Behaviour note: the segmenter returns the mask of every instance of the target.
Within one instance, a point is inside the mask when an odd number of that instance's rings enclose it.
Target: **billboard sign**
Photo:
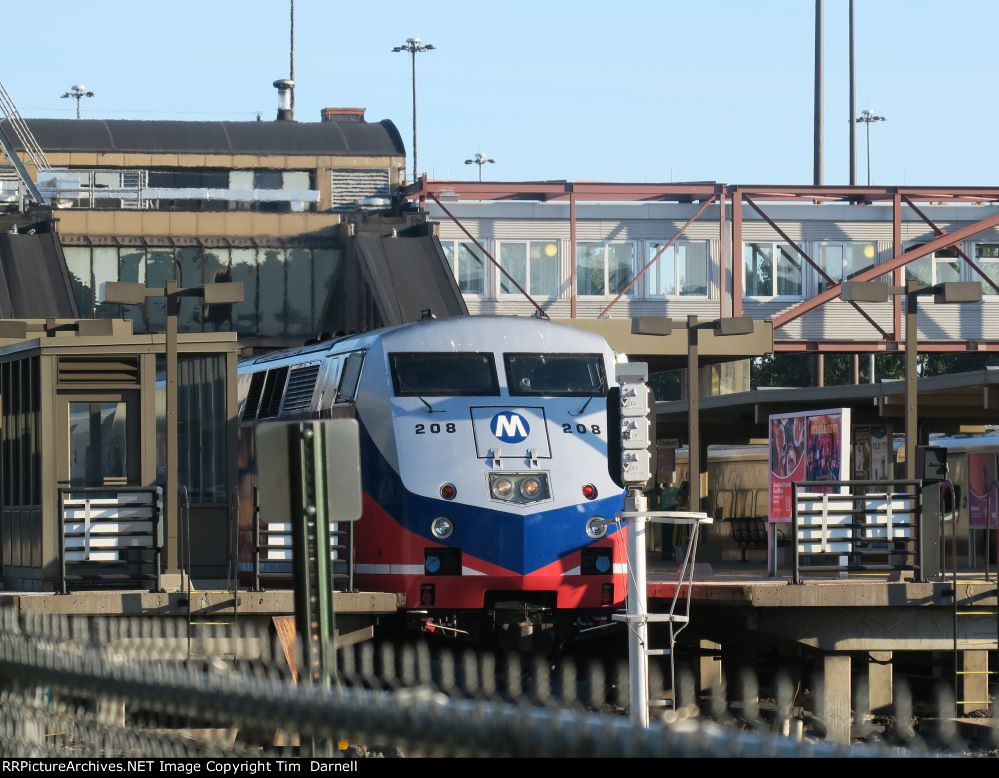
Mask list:
[[[797,481],[831,481],[846,480],[850,472],[850,409],[843,408],[824,411],[812,411],[770,415],[769,420],[769,495],[770,499],[769,522],[791,522],[792,513],[793,483]],[[817,487],[814,492],[832,491],[832,487],[827,488]]]
[[[967,453],[968,484],[968,508],[969,526],[975,528],[996,527],[997,518],[999,518],[999,483],[997,483],[997,465],[995,453]]]

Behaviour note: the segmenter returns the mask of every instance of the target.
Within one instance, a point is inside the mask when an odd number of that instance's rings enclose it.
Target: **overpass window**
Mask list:
[[[835,282],[849,279],[874,265],[877,257],[876,245],[872,242],[826,242],[818,244],[817,261],[825,273]],[[829,284],[821,278],[820,288],[828,288]]]
[[[659,253],[659,258],[647,272],[648,297],[681,297],[685,296],[704,297],[708,296],[708,269],[709,247],[708,241],[677,241],[664,250],[665,241],[661,242],[647,243],[646,262],[650,261]]]
[[[999,244],[976,244],[975,250],[976,262],[985,274],[999,285]],[[982,280],[981,284],[984,295],[994,295],[999,294],[990,284]],[[975,277],[979,276],[976,272]]]
[[[455,241],[442,241],[441,244],[457,283],[462,294],[483,295],[485,291],[484,259],[478,247],[473,242]]]
[[[395,396],[495,396],[499,394],[498,383],[493,354],[488,352],[444,352],[440,353],[426,352],[390,353],[389,358]]]
[[[598,354],[564,354],[508,353],[504,355],[508,388],[512,396],[604,396],[607,390],[603,358]]]
[[[577,293],[581,295],[616,295],[622,291],[634,276],[636,252],[634,242],[577,242]]]
[[[558,296],[561,274],[559,242],[552,240],[545,241],[503,241],[500,246],[500,264],[530,295],[540,297],[553,298]],[[519,295],[520,293],[505,275],[500,274],[499,283],[501,294]]]
[[[933,285],[950,281],[957,281],[961,279],[960,259],[956,249],[950,247],[916,259],[905,266],[906,278],[919,281],[923,285]],[[923,244],[914,244],[906,247],[907,252]]]
[[[745,295],[749,297],[765,297],[778,296],[801,297],[803,285],[803,258],[790,244],[777,242],[752,242],[744,245]]]

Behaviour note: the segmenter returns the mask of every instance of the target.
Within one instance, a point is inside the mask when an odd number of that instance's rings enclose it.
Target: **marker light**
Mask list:
[[[607,520],[599,516],[593,516],[586,522],[586,532],[588,536],[594,539],[599,539],[603,537],[607,534],[608,528]]]
[[[585,498],[589,500],[595,499],[598,495],[598,491],[596,487],[592,484],[587,484],[582,487],[582,493]]]
[[[542,489],[541,483],[538,479],[531,477],[523,479],[520,483],[520,492],[525,498],[532,499],[536,497],[541,493]]]
[[[454,528],[454,523],[450,518],[442,516],[434,519],[431,524],[431,532],[435,538],[442,540],[449,538],[453,534]]]
[[[442,498],[449,501],[455,499],[457,492],[456,487],[450,483],[445,483],[440,488],[440,494]]]

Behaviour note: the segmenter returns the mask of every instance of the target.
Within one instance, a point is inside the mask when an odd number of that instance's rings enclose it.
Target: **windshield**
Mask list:
[[[606,379],[602,355],[596,354],[514,354],[505,354],[507,381],[511,395],[584,396],[604,396],[607,391]]]
[[[499,394],[498,383],[493,353],[420,353],[394,353],[389,355],[395,396],[494,396]]]

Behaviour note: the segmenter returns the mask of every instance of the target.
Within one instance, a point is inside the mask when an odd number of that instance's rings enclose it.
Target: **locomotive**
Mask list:
[[[360,428],[363,514],[351,529],[355,589],[404,593],[408,623],[425,631],[478,640],[503,634],[521,641],[560,641],[610,625],[610,613],[623,604],[627,586],[624,530],[613,521],[623,506],[623,491],[608,475],[607,393],[616,358],[603,337],[537,318],[481,316],[426,320],[325,341],[244,361],[239,368],[240,419],[244,427],[268,419],[355,417]],[[252,479],[252,456],[242,463],[248,478]],[[248,517],[242,516],[241,534],[249,533]],[[271,563],[271,571],[280,575],[281,564]]]

